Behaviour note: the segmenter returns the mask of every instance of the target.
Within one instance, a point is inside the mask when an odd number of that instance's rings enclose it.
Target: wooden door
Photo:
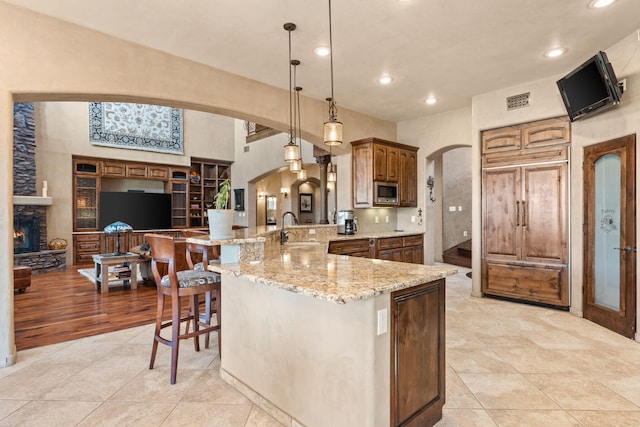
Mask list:
[[[567,196],[566,192],[567,172],[567,164],[563,162],[523,167],[523,197],[520,204],[522,236],[522,246],[521,259],[526,261],[565,264],[567,260]]]
[[[631,135],[584,148],[584,282],[583,309],[584,317],[609,329],[630,338],[634,336],[636,328],[636,289],[635,190],[635,135]]]
[[[520,221],[521,199],[521,167],[483,170],[482,217],[483,239],[483,254],[484,258],[508,260],[518,260],[520,256],[520,244],[521,238]]]

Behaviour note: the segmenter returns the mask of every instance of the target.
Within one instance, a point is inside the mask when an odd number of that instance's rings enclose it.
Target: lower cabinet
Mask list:
[[[416,235],[381,238],[359,239],[354,239],[331,241],[329,244],[328,253],[342,255],[354,256],[410,263],[423,264],[423,235]]]
[[[351,240],[346,240],[330,241],[328,249],[328,253],[340,255],[356,256],[361,257],[371,258],[370,245],[370,239],[353,239]]]
[[[442,279],[391,293],[390,323],[391,341],[391,372],[390,409],[392,426],[433,426],[442,416],[442,409],[445,399],[445,280]]]

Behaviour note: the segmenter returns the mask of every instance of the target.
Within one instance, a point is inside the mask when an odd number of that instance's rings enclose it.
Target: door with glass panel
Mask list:
[[[609,329],[630,338],[634,336],[636,328],[636,282],[635,197],[635,135],[630,135],[584,148],[584,218],[584,288],[583,301],[584,317]]]

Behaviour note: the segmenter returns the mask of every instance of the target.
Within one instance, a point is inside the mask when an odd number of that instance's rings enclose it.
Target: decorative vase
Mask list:
[[[234,210],[228,209],[208,209],[207,212],[209,223],[210,240],[220,240],[229,239],[234,237],[233,224],[234,214]]]

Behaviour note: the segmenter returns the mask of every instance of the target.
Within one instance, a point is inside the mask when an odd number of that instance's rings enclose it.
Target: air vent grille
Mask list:
[[[506,98],[507,104],[507,111],[522,108],[530,106],[529,105],[530,92],[512,96]]]

